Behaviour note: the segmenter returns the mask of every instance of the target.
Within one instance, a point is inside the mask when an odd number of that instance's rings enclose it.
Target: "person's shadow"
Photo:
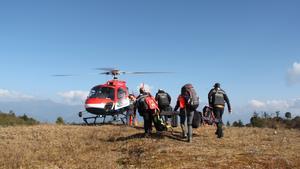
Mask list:
[[[165,132],[152,133],[151,135],[147,135],[147,136],[143,133],[137,133],[129,136],[123,137],[119,137],[114,140],[115,141],[126,141],[136,139],[148,138],[151,139],[162,139],[167,138],[178,141],[185,142],[186,142],[186,138],[184,138],[182,137],[182,133],[177,131],[163,131]],[[193,137],[198,137],[198,135],[194,134],[193,133]]]

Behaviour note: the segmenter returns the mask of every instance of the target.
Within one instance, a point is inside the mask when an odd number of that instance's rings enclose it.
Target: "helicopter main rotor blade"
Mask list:
[[[110,72],[103,72],[98,74],[105,75],[112,75],[112,73]]]
[[[95,68],[96,70],[109,71],[118,70],[115,68]]]
[[[142,74],[140,75],[145,74],[165,74],[174,73],[172,72],[124,72],[124,74],[135,74],[139,75]]]

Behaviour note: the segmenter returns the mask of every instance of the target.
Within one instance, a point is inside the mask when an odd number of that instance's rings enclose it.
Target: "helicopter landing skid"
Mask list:
[[[84,117],[83,116],[83,121],[84,121],[86,125],[91,125],[104,124],[111,123],[120,122],[120,121],[124,124],[126,124],[126,116],[122,117],[119,117],[119,115],[96,115],[98,116]],[[110,121],[106,121],[107,117],[108,116],[112,116],[112,119]],[[103,119],[102,122],[98,123],[97,124],[97,119]],[[91,118],[92,120],[92,121],[90,120]]]
[[[96,116],[88,117],[84,117],[83,120],[84,121],[86,125],[96,125],[97,123],[97,119],[99,118],[103,118],[102,124],[104,124],[106,119],[106,116],[102,116],[98,115]],[[94,119],[92,123],[89,122],[89,119]]]

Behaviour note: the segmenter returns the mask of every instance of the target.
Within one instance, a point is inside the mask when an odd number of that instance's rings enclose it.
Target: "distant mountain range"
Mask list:
[[[83,110],[84,109],[83,105],[71,105],[59,103],[57,103],[51,100],[28,100],[24,101],[11,101],[7,102],[3,101],[0,101],[0,110],[3,112],[7,112],[7,113],[11,110],[15,112],[16,115],[21,115],[25,114],[38,120],[42,122],[45,122],[52,123],[56,121],[57,117],[63,117],[63,119],[67,122],[81,122],[81,119],[77,116],[78,112]]]

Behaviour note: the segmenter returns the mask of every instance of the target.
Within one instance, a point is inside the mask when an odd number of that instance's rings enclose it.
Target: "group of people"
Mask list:
[[[157,131],[158,127],[155,122],[157,122],[157,116],[159,117],[160,112],[172,112],[173,110],[176,112],[179,108],[180,125],[182,132],[182,137],[187,139],[188,143],[192,141],[192,123],[194,115],[199,105],[199,98],[194,88],[191,84],[187,84],[182,87],[181,92],[178,97],[175,108],[172,110],[171,103],[171,98],[169,94],[160,88],[154,97],[142,87],[139,90],[140,94],[136,99],[133,95],[129,95],[129,98],[132,104],[131,103],[130,111],[132,116],[128,116],[128,118],[135,119],[131,117],[136,117],[136,110],[143,118],[144,122],[144,126],[145,136],[151,135],[152,131],[152,125],[153,121]],[[222,120],[222,116],[224,112],[225,104],[226,102],[230,114],[231,108],[230,102],[226,93],[221,87],[219,83],[215,83],[214,87],[210,91],[208,94],[208,103],[211,108],[215,118],[215,122],[217,129],[215,133],[219,139],[224,136],[222,127],[223,123]],[[168,124],[169,116],[164,116],[164,121]]]

